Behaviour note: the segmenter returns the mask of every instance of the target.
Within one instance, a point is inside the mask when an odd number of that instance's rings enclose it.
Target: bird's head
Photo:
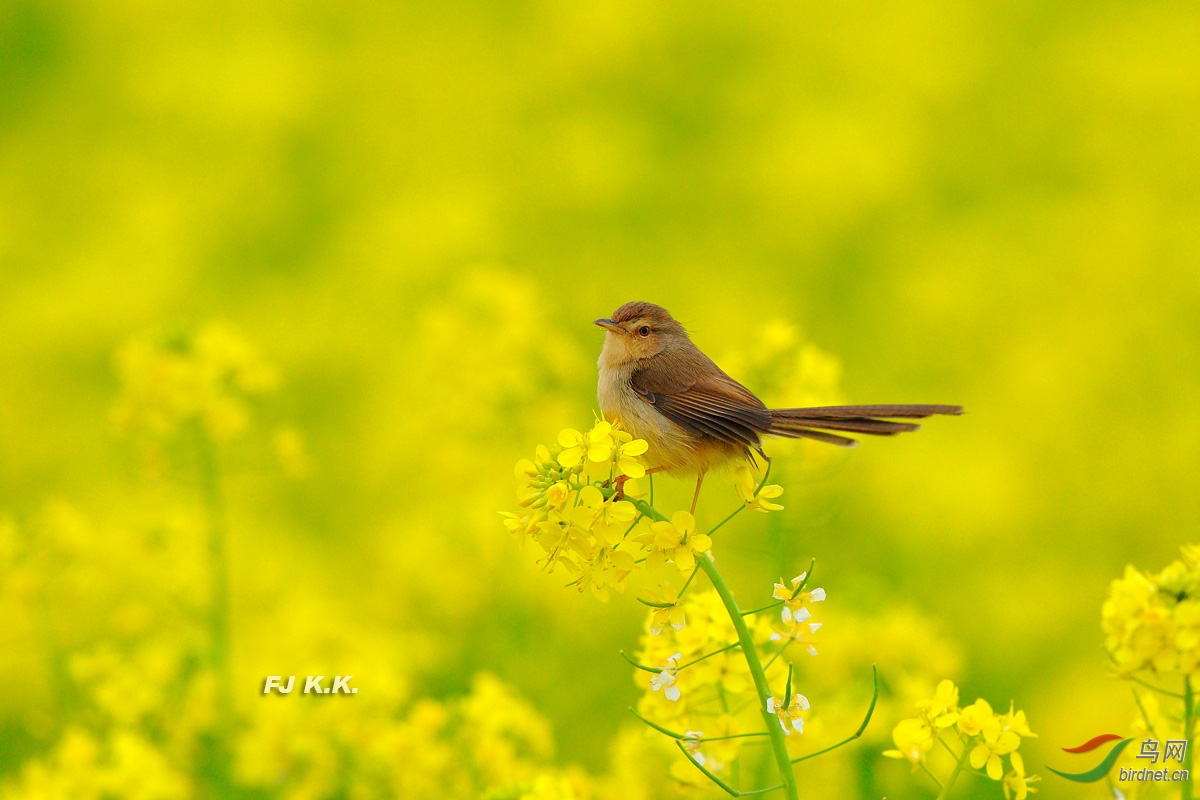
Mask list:
[[[688,341],[687,333],[681,324],[674,319],[666,309],[651,303],[640,301],[633,301],[623,305],[614,312],[611,318],[599,318],[593,322],[607,331],[604,350],[606,357],[617,363],[623,363],[652,357],[678,343]]]

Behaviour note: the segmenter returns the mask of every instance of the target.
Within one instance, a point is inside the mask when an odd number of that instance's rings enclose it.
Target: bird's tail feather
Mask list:
[[[962,407],[950,405],[876,405],[872,406],[836,406],[771,410],[771,426],[768,433],[789,438],[807,438],[846,447],[857,446],[857,440],[825,431],[835,431],[885,436],[919,430],[921,425],[908,422],[894,422],[880,417],[915,419],[941,414],[956,415],[963,413]]]

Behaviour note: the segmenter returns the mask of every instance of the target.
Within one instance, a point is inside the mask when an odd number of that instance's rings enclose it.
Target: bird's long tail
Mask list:
[[[858,442],[854,439],[826,431],[834,431],[886,436],[919,430],[921,426],[915,423],[893,421],[886,418],[918,419],[936,415],[960,415],[963,411],[962,406],[948,405],[872,405],[868,406],[836,406],[771,410],[771,426],[768,433],[789,438],[807,438],[845,447],[855,447]]]

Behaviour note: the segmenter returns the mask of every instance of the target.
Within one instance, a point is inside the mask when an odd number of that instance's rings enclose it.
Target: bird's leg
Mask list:
[[[696,486],[690,513],[694,516],[700,494],[702,483],[705,475],[705,471],[698,472]]]
[[[624,485],[630,478],[625,475],[620,475],[615,478],[612,483],[615,489],[615,493],[613,496],[613,501],[618,501],[624,498],[624,493],[623,489]],[[663,471],[668,468],[664,466],[660,466],[646,470],[647,475]]]

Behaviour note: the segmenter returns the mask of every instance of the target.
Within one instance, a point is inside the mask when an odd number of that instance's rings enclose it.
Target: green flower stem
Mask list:
[[[650,727],[671,738],[678,740],[688,740],[692,738],[687,735],[675,732],[653,722],[640,714],[630,706],[629,711],[636,717]],[[769,736],[768,732],[748,732],[711,737],[702,736],[695,740],[702,743],[743,738]]]
[[[755,614],[775,608],[783,604],[784,600],[778,600],[760,607],[742,612],[742,616],[751,616]]]
[[[794,641],[793,639],[789,638],[778,651],[776,651],[763,667],[764,672],[772,666],[773,664]]]
[[[767,701],[770,695],[769,685],[750,631],[731,591],[711,559],[701,554],[696,561],[705,572],[724,604],[742,645],[742,651],[756,688],[760,710],[769,733],[773,753],[788,800],[799,800],[799,791],[783,732],[767,710]]]
[[[741,642],[735,642],[716,650],[708,653],[676,667],[677,672],[719,654],[726,652],[735,648],[741,647]],[[651,667],[640,663],[632,658],[622,649],[618,652],[628,663],[641,670],[657,674],[661,672],[662,668]]]
[[[1130,687],[1133,697],[1148,731],[1157,737],[1157,733],[1140,697],[1134,688]]]
[[[677,604],[677,602],[661,603],[646,600],[640,597],[636,598],[638,602],[649,607],[661,609],[672,608]]]
[[[668,518],[652,506],[643,500],[626,497],[623,499],[631,503],[641,514],[657,521],[669,521]],[[617,491],[610,487],[598,487],[600,492],[606,499],[610,499]]]
[[[933,772],[922,762],[919,767],[923,770],[939,789],[942,789],[943,785]]]
[[[209,620],[210,666],[213,671],[216,685],[214,739],[214,778],[219,792],[228,788],[230,769],[228,742],[232,720],[231,683],[228,662],[229,640],[229,576],[227,546],[227,521],[214,442],[198,421],[193,423],[201,491],[208,518],[208,550],[210,577]]]
[[[1157,693],[1178,699],[1182,699],[1186,701],[1186,697],[1184,693],[1174,692],[1157,686],[1149,682],[1131,675],[1129,676],[1123,676],[1127,679]]]
[[[706,654],[679,666],[678,669],[679,670],[689,667],[706,659],[719,654],[741,646],[741,642],[734,642],[724,647]]]
[[[682,599],[683,596],[691,584],[699,570],[699,566],[696,566],[681,588],[677,597],[677,601]]]
[[[625,660],[633,666],[638,669],[656,674],[658,674],[663,670],[660,668],[649,667],[638,662],[632,658],[622,649],[618,652]]]
[[[745,506],[741,505],[710,530],[707,534],[711,537],[718,530],[744,510],[745,510]]]
[[[1184,674],[1184,724],[1183,731],[1185,742],[1185,754],[1183,769],[1187,772],[1189,779],[1181,782],[1181,794],[1182,800],[1190,800],[1193,796],[1192,785],[1193,749],[1192,744],[1194,723],[1196,715],[1195,700],[1191,683],[1190,675]]]
[[[879,687],[878,682],[877,669],[873,664],[873,695],[870,704],[862,722],[859,727],[854,733],[837,743],[807,755],[792,759],[792,763],[798,763],[813,758],[841,747],[861,737],[873,716],[877,704]]]
[[[936,800],[946,800],[956,780],[968,763],[969,756],[971,751],[967,743],[964,743],[961,756],[959,758],[954,769],[939,793]]]
[[[687,759],[691,763],[707,777],[727,793],[734,797],[738,797],[763,794],[782,788],[787,788],[784,783],[760,789],[743,791],[735,790],[710,771],[692,756],[685,746],[680,741],[676,741],[676,745]]]

